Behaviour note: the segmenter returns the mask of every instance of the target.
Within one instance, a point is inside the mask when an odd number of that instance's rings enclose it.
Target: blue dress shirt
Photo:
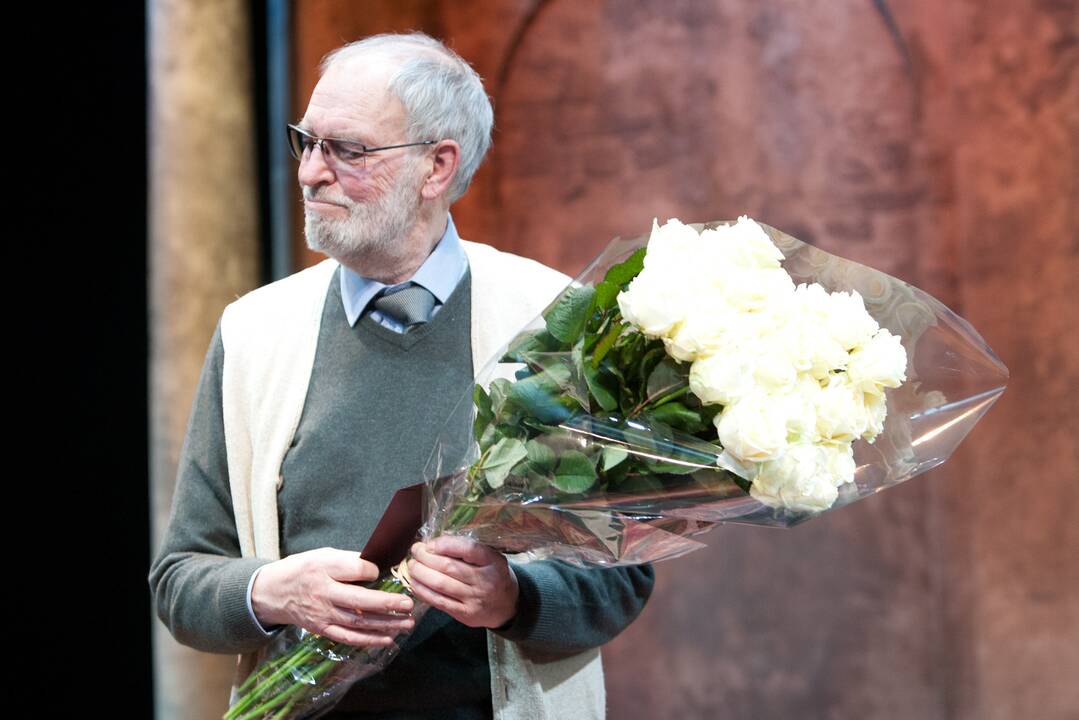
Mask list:
[[[372,299],[384,288],[397,288],[412,282],[423,286],[435,296],[436,303],[432,311],[432,317],[438,312],[463,277],[467,268],[467,259],[451,216],[447,216],[446,230],[433,250],[413,276],[404,282],[388,286],[376,280],[366,278],[343,266],[340,275],[340,288],[345,312],[350,325],[354,326]],[[370,312],[371,317],[384,326],[402,334],[406,328],[400,322],[374,309]]]
[[[340,286],[343,305],[349,324],[354,327],[369,303],[384,287],[396,288],[412,282],[422,285],[434,295],[436,302],[432,310],[432,317],[437,313],[464,276],[469,265],[451,216],[447,215],[447,227],[435,247],[412,277],[401,283],[388,286],[376,280],[364,277],[342,265],[340,275]],[[284,627],[282,625],[268,633],[256,617],[252,607],[251,596],[254,583],[262,567],[252,574],[247,587],[247,608],[256,625],[269,637]],[[382,325],[399,333],[405,333],[405,326],[394,318],[383,314],[376,309],[372,309],[369,315]]]

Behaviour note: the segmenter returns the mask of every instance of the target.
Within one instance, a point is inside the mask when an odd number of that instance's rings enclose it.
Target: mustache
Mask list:
[[[306,187],[302,191],[302,195],[304,200],[323,202],[336,204],[348,208],[349,204],[346,199],[327,192],[319,192]]]

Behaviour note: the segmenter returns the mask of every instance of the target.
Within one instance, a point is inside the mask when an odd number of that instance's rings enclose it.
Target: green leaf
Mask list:
[[[620,462],[610,467],[604,471],[604,477],[607,488],[616,488],[625,478],[630,471],[634,469],[636,463],[632,461],[632,455],[630,461]]]
[[[664,347],[660,346],[650,348],[640,356],[637,376],[639,379],[642,387],[647,387],[649,377],[662,360],[666,359],[666,353]],[[626,362],[623,366],[630,367],[630,363]]]
[[[622,288],[618,285],[605,280],[596,285],[595,302],[595,308],[605,311],[613,307],[616,303],[616,299]]]
[[[566,432],[558,426],[542,423],[534,418],[526,417],[521,418],[521,426],[529,429],[536,433],[552,435]]]
[[[551,447],[533,438],[526,443],[527,454],[532,470],[542,475],[548,475],[554,470],[557,460],[555,452]]]
[[[506,477],[515,465],[528,456],[525,443],[517,439],[509,438],[504,438],[493,446],[483,464],[483,469],[487,483],[493,490],[501,487]]]
[[[591,488],[597,477],[594,462],[581,452],[573,450],[566,450],[561,456],[552,483],[560,490],[567,493],[582,493]]]
[[[598,367],[615,343],[626,326],[623,322],[619,322],[613,324],[596,346],[593,354],[591,363],[593,367]]]
[[[492,424],[485,427],[481,435],[478,439],[481,453],[486,451],[496,442],[502,438],[502,436],[499,432],[497,426]]]
[[[585,325],[592,312],[595,289],[590,286],[582,286],[569,289],[548,312],[546,316],[547,330],[555,338],[566,345],[573,345],[584,331]]]
[[[690,474],[700,469],[697,465],[689,464],[685,465],[676,463],[659,461],[646,460],[645,465],[651,472],[659,474],[673,474],[677,475]]]
[[[659,491],[663,489],[663,483],[651,475],[643,474],[641,475],[631,475],[626,477],[623,481],[619,483],[616,489],[621,493],[647,493]]]
[[[494,416],[490,397],[480,384],[475,384],[473,391],[473,400],[477,413],[476,417],[473,424],[473,435],[479,441],[485,429],[492,421]]]
[[[531,416],[546,424],[556,424],[563,421],[571,415],[570,407],[574,407],[578,404],[570,398],[564,398],[560,384],[563,380],[561,371],[565,373],[564,380],[569,381],[569,369],[562,366],[553,366],[550,369],[514,383],[508,390],[508,399]]]
[[[647,246],[638,249],[626,260],[621,263],[611,267],[606,273],[603,281],[619,287],[624,286],[637,276],[643,269]]]
[[[604,372],[596,368],[590,363],[584,363],[583,373],[590,392],[593,397],[603,410],[612,411],[618,407],[617,392],[617,383],[615,379],[611,378]],[[615,390],[609,389],[612,384]]]
[[[497,418],[504,416],[506,401],[513,384],[511,381],[505,378],[497,378],[490,383],[490,396],[492,413]]]
[[[621,380],[625,379],[620,369],[612,360],[613,359],[609,357],[604,359],[601,365],[604,371]]]
[[[527,357],[536,353],[551,352],[561,349],[561,343],[545,329],[529,331],[517,336],[510,344],[506,353],[500,361],[504,363],[513,362],[528,362]]]
[[[706,427],[699,411],[695,411],[676,401],[671,401],[653,409],[648,413],[652,418],[678,429],[692,434],[699,432]]]
[[[624,448],[615,446],[604,446],[602,453],[601,469],[606,472],[620,463],[622,463],[628,457],[628,453]]]
[[[647,397],[657,399],[681,387],[686,384],[685,374],[671,358],[664,358],[652,371],[649,375],[646,388]]]

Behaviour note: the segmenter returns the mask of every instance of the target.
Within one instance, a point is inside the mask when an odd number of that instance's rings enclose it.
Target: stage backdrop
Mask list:
[[[1012,371],[1009,389],[949,463],[898,488],[789,532],[727,525],[706,536],[709,549],[657,566],[657,590],[640,619],[604,650],[611,718],[1066,718],[1079,708],[1079,652],[1079,466],[1073,429],[1079,425],[1079,344],[1073,331],[1079,314],[1070,284],[1079,271],[1079,86],[1076,2],[957,2],[848,0],[831,3],[618,1],[318,2],[295,4],[295,117],[303,114],[321,55],[345,41],[377,32],[420,29],[443,39],[476,66],[495,102],[496,126],[492,155],[453,213],[462,236],[532,257],[575,275],[612,237],[645,233],[654,217],[701,221],[748,214],[830,251],[872,265],[926,289],[973,322]],[[302,265],[314,262],[297,227],[296,244]]]
[[[899,487],[791,531],[725,526],[707,535],[708,549],[657,566],[657,589],[640,619],[604,649],[610,717],[952,719],[1073,718],[1079,699],[1079,508],[1079,457],[1075,435],[1079,420],[1079,308],[1070,284],[1079,273],[1079,4],[1073,0],[1018,3],[1001,0],[844,0],[840,2],[612,0],[303,1],[293,3],[294,120],[304,112],[321,55],[345,42],[376,32],[419,29],[440,37],[475,65],[496,105],[493,152],[453,214],[463,236],[533,257],[573,275],[613,237],[645,233],[654,217],[702,221],[748,214],[832,252],[872,265],[932,292],[975,325],[1012,371],[1008,390],[948,464]],[[295,268],[320,260],[303,247],[298,218],[294,233]],[[199,360],[220,311],[207,312]]]

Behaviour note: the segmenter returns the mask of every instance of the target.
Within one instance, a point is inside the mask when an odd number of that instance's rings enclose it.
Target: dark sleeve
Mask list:
[[[546,656],[567,655],[603,645],[615,637],[638,616],[651,594],[654,583],[654,569],[651,563],[610,568],[580,568],[558,560],[547,560],[520,564],[510,563],[517,578],[520,591],[517,616],[505,626],[494,630],[500,636],[517,642],[531,653]]]
[[[263,631],[247,607],[247,588],[253,572],[270,561],[256,558],[242,558],[233,513],[224,436],[221,387],[224,352],[219,323],[207,352],[180,457],[177,481],[169,522],[163,541],[150,569],[149,584],[156,613],[178,642],[202,651],[222,653],[241,653],[256,650],[273,636]]]

